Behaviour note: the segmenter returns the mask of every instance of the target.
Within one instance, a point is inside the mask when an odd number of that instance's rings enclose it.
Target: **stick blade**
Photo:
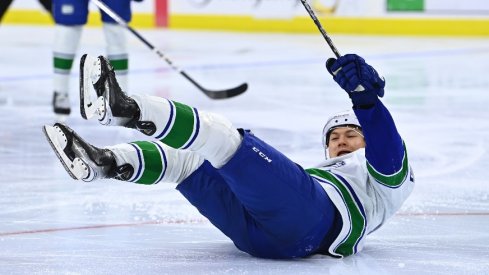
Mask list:
[[[247,82],[237,86],[237,87],[225,90],[213,90],[201,89],[202,92],[207,96],[212,99],[226,99],[234,97],[239,95],[243,93],[248,90],[248,86]]]

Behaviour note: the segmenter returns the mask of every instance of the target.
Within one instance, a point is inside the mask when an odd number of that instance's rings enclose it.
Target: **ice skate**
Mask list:
[[[58,123],[53,126],[44,125],[43,129],[48,141],[68,173],[73,179],[82,180],[87,182],[92,181],[98,178],[111,178],[116,176],[117,172],[117,167],[114,155],[109,149],[101,149],[91,145],[86,142],[71,129],[68,126]]]
[[[139,117],[139,108],[135,101],[124,93],[118,83],[113,69],[108,60],[103,55],[96,58],[86,55],[82,56],[80,63],[80,110],[81,114],[84,119],[90,119],[96,114],[100,123],[104,125],[111,125],[124,126],[134,128],[134,125]],[[94,94],[97,99],[92,99]]]
[[[64,93],[56,92],[56,90],[53,94],[52,104],[54,113],[59,116],[68,116],[71,112],[69,96],[68,94]]]

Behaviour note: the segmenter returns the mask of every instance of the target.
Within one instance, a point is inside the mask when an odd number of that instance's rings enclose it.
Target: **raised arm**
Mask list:
[[[333,79],[347,92],[353,104],[353,109],[361,125],[366,144],[366,157],[371,174],[377,173],[379,177],[385,176],[391,176],[401,171],[407,165],[405,155],[405,148],[391,115],[379,98],[384,95],[385,80],[377,74],[374,68],[366,63],[364,59],[357,55],[349,54],[336,59],[329,59],[326,64],[328,71],[333,75]]]

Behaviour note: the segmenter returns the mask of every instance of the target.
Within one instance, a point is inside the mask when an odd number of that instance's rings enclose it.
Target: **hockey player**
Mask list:
[[[70,74],[73,62],[79,43],[82,31],[82,27],[87,23],[89,0],[53,0],[53,15],[55,22],[55,37],[53,51],[53,64],[54,68],[53,85],[54,90],[52,102],[54,113],[62,116],[70,114],[69,85]],[[107,55],[119,78],[119,82],[125,87],[127,81],[126,76],[128,68],[128,62],[127,43],[125,35],[126,30],[105,13],[101,11],[101,16],[106,42],[106,49]],[[104,3],[128,23],[131,19],[131,0],[103,0]]]
[[[102,148],[90,145],[66,125],[43,126],[49,142],[67,171],[74,179],[89,181],[104,178],[111,178],[143,184],[176,183],[176,189],[212,223],[233,241],[237,248],[254,256],[268,258],[286,258],[305,257],[317,253],[340,257],[351,255],[361,250],[366,235],[381,227],[400,207],[414,188],[414,179],[409,165],[405,146],[387,109],[379,99],[384,93],[384,79],[358,55],[348,55],[327,61],[327,68],[337,83],[350,95],[354,110],[335,115],[327,121],[323,131],[323,141],[327,160],[319,167],[305,170],[272,147],[248,131],[234,128],[228,120],[216,114],[203,112],[184,104],[158,97],[134,95],[130,97],[123,93],[117,82],[112,68],[104,57],[92,58],[85,55],[81,60],[82,117],[89,118],[96,114],[102,125],[116,125],[136,129],[147,135],[154,137],[154,141],[139,141]],[[90,100],[92,85],[98,97],[96,103]]]

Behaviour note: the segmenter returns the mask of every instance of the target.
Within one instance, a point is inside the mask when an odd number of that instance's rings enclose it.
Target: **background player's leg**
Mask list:
[[[61,0],[53,0],[53,15],[55,22],[55,36],[53,48],[53,65],[54,69],[53,84],[54,93],[53,94],[53,110],[56,114],[63,115],[67,115],[71,112],[69,96],[70,76],[74,58],[79,44],[82,31],[82,26],[87,23],[88,9],[88,0],[73,1]]]
[[[126,30],[122,27],[117,24],[113,23],[105,23],[103,24],[103,28],[106,41],[106,48],[107,56],[117,76],[118,81],[123,91],[128,91],[127,74],[129,65],[128,60],[128,55],[126,34]]]
[[[82,31],[82,26],[68,26],[57,24],[55,27],[55,36],[53,52],[53,64],[54,68],[53,85],[54,92],[53,95],[53,110],[56,114],[67,115],[71,113],[69,86],[70,88],[70,75],[73,63],[80,39]]]
[[[105,13],[101,11],[101,19],[103,23],[103,28],[106,41],[106,48],[107,56],[117,75],[118,82],[121,86],[122,90],[127,91],[128,89],[127,77],[128,65],[128,55],[126,34],[127,30],[123,27],[119,25],[109,16]],[[104,3],[128,23],[131,21],[131,0],[105,0]]]

